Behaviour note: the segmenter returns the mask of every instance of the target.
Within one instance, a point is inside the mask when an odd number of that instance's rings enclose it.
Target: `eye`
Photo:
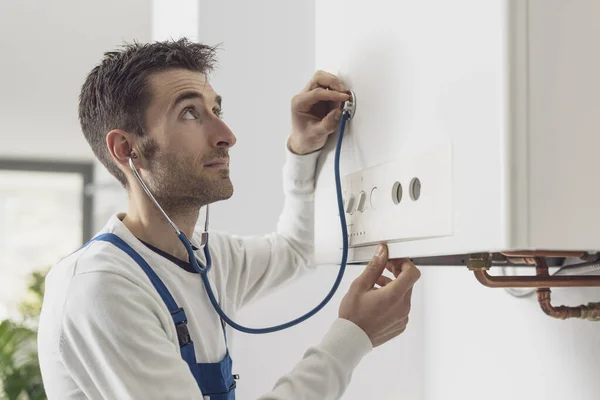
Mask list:
[[[218,118],[222,118],[223,116],[223,110],[220,108],[215,107],[213,110],[213,112]]]
[[[187,108],[183,111],[182,118],[188,120],[193,120],[198,119],[194,109],[192,108]]]

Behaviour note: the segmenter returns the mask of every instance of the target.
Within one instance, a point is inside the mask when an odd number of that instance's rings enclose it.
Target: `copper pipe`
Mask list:
[[[590,303],[587,305],[583,305],[575,307],[562,306],[554,307],[551,303],[551,290],[548,288],[538,288],[537,293],[539,303],[542,310],[551,317],[564,320],[570,318],[575,318],[584,319],[592,321],[600,321],[600,303]]]
[[[536,275],[539,277],[546,277],[550,276],[548,266],[546,261],[545,258],[541,257],[534,257],[533,262],[536,266]]]
[[[545,257],[568,258],[580,258],[585,256],[586,252],[576,251],[527,251],[517,251],[503,252],[500,253],[508,257]]]
[[[521,276],[503,277],[490,276],[486,270],[487,267],[473,269],[476,278],[485,286],[496,288],[521,287],[537,287],[538,301],[542,310],[549,316],[559,319],[577,318],[593,321],[600,321],[600,303],[591,303],[574,307],[562,306],[554,307],[551,303],[551,291],[548,287],[581,287],[600,286],[600,276],[550,276],[547,263],[544,257],[534,257],[533,260],[536,266],[536,276]]]
[[[554,307],[551,303],[551,290],[548,288],[538,288],[537,290],[538,302],[542,310],[551,317],[564,320],[570,318],[574,318],[585,319],[593,321],[600,321],[600,303],[590,303],[587,305],[583,305],[574,307],[562,306]],[[548,266],[545,259],[541,257],[535,257],[536,269],[536,274],[539,276],[548,277],[549,273]]]
[[[492,276],[488,274],[486,270],[482,269],[474,270],[475,276],[479,282],[485,286],[492,288],[537,288],[560,287],[600,287],[600,276],[540,276]]]
[[[518,257],[510,256],[506,259],[512,264],[535,264],[534,259],[533,257]]]

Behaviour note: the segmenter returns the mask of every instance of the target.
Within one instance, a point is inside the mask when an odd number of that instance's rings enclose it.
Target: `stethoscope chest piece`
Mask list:
[[[342,111],[347,113],[348,115],[348,120],[352,119],[355,114],[356,110],[356,94],[351,90],[350,89],[349,93],[351,97],[350,99],[344,102],[343,106]]]

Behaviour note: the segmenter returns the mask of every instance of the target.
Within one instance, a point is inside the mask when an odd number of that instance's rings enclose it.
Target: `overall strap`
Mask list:
[[[196,360],[194,348],[187,326],[187,318],[184,310],[178,306],[176,302],[167,288],[158,276],[140,254],[136,252],[133,248],[122,239],[116,235],[111,233],[104,233],[95,237],[88,242],[84,246],[94,241],[104,241],[113,244],[131,257],[141,268],[146,274],[157,291],[170,312],[176,328],[182,357],[193,372],[192,366],[196,366]]]
[[[221,317],[220,320],[223,332],[226,347],[228,350],[228,344],[226,330],[226,324],[225,322]]]

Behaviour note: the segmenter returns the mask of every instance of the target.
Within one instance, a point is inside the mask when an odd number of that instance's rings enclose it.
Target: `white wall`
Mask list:
[[[199,25],[199,0],[152,0],[152,40],[160,41],[165,40],[177,39],[185,37],[192,41],[198,41]]]
[[[0,2],[0,52],[2,56],[0,79],[0,157],[35,158],[62,160],[93,160],[93,155],[81,132],[77,115],[78,94],[86,75],[101,59],[104,52],[130,39],[148,40],[150,32],[150,0],[106,0],[99,2],[72,0],[37,0],[25,1],[9,0]]]
[[[483,398],[487,400],[531,400],[535,399],[556,400],[568,399],[587,400],[598,399],[600,395],[600,327],[597,322],[579,321],[562,321],[550,318],[540,310],[535,296],[525,299],[513,298],[501,289],[489,289],[479,285],[467,269],[447,268],[424,268],[425,294],[425,329],[426,400],[461,399],[474,400]],[[600,289],[553,289],[554,305],[577,305],[600,300]]]

